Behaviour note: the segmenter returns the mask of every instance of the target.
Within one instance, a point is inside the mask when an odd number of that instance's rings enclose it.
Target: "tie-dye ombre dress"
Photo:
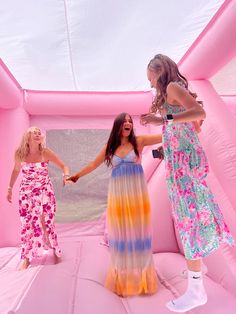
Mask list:
[[[133,149],[127,155],[122,158],[114,154],[112,162],[113,167],[109,185],[108,202],[108,224],[109,246],[111,257],[111,266],[108,272],[105,286],[120,296],[127,296],[143,294],[151,294],[157,292],[157,275],[154,266],[152,254],[151,222],[150,203],[142,166],[136,156]]]

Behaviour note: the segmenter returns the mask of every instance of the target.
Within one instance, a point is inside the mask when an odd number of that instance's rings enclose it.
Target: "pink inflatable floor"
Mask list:
[[[183,292],[187,283],[183,273],[186,265],[183,256],[178,253],[154,253],[155,264],[159,279],[159,292],[152,296],[121,298],[104,288],[104,282],[109,261],[108,248],[100,243],[102,236],[74,237],[74,232],[70,238],[67,231],[66,237],[60,234],[60,241],[63,251],[63,258],[61,263],[53,265],[52,257],[48,251],[40,262],[34,264],[27,271],[17,271],[16,268],[19,261],[19,248],[0,248],[0,314],[10,313],[25,314],[65,314],[69,313],[90,314],[100,313],[105,314],[142,314],[146,313],[151,314],[157,313],[164,314],[169,312],[165,305],[167,301]],[[212,279],[206,273],[205,278],[206,289],[209,297],[208,303],[204,306],[194,309],[191,313],[235,314],[236,300],[234,295]]]

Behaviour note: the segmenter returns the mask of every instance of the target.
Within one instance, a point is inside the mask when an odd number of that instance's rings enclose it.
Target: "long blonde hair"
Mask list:
[[[16,149],[15,154],[15,159],[17,159],[21,161],[24,161],[27,156],[29,155],[30,151],[29,141],[32,133],[35,131],[39,131],[42,133],[41,129],[37,127],[33,126],[29,128],[28,128],[23,135],[21,142],[18,148]],[[41,151],[42,152],[45,146],[44,140],[43,142],[39,144],[39,151]]]

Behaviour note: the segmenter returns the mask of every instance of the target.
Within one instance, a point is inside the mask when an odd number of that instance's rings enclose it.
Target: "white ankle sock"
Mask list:
[[[204,276],[208,271],[207,265],[203,263],[205,262],[201,261],[201,271]],[[188,276],[188,269],[184,269],[181,273],[180,275],[182,278],[186,278],[187,280]]]
[[[198,306],[203,305],[207,302],[207,296],[203,285],[202,274],[203,273],[199,272],[188,271],[188,287],[186,291],[183,295],[176,299],[167,303],[166,305],[169,310],[176,312],[185,312],[190,310]]]

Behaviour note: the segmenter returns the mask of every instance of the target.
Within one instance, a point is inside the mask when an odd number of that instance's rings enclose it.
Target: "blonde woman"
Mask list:
[[[29,266],[32,259],[41,255],[45,246],[49,248],[53,249],[54,261],[58,263],[61,255],[61,251],[58,245],[57,236],[55,229],[54,221],[56,206],[55,197],[52,184],[48,174],[48,165],[49,161],[53,162],[63,171],[64,183],[66,183],[66,177],[69,176],[69,169],[56,155],[53,151],[45,147],[44,142],[44,138],[41,130],[37,127],[30,127],[24,134],[20,144],[15,153],[15,163],[10,180],[7,195],[7,200],[12,203],[12,189],[21,170],[23,177],[20,185],[19,198],[19,208],[21,224],[21,263],[18,270],[26,269]]]

